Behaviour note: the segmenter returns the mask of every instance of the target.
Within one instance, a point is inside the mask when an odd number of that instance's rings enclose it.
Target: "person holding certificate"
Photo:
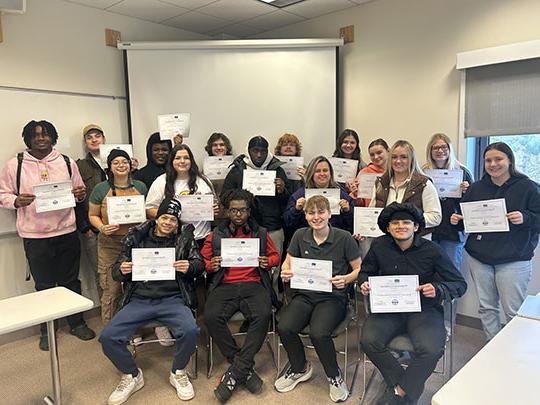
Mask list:
[[[86,193],[85,187],[77,166],[73,160],[57,151],[53,146],[57,143],[58,135],[56,128],[49,121],[28,121],[23,130],[22,135],[27,149],[8,161],[0,173],[0,208],[16,210],[17,219],[16,224],[17,232],[23,240],[23,246],[28,263],[37,291],[62,286],[81,295],[81,284],[79,278],[80,244],[77,234],[75,213],[72,206],[40,213],[36,211],[36,196],[33,191],[35,186],[58,182],[71,183],[71,200],[80,203],[84,201]],[[71,334],[82,340],[89,340],[95,338],[95,333],[87,327],[82,314],[75,314],[67,317]],[[47,328],[44,322],[40,327],[39,348],[44,351],[49,350]]]
[[[387,171],[382,176],[377,178],[375,184],[373,197],[370,203],[369,207],[385,207],[389,205],[393,202],[403,203],[408,202],[413,204],[423,211],[426,224],[426,228],[421,231],[425,234],[431,233],[432,229],[440,224],[442,216],[441,207],[437,192],[432,182],[423,172],[418,163],[413,146],[408,141],[402,140],[398,140],[391,148]]]
[[[161,140],[159,132],[151,134],[147,142],[146,149],[147,161],[147,165],[133,173],[133,178],[143,182],[146,186],[148,190],[156,178],[165,172],[165,166],[172,148],[172,143],[170,139]]]
[[[283,163],[276,158],[268,150],[269,143],[263,136],[254,136],[248,143],[245,154],[239,155],[233,162],[233,166],[225,180],[223,188],[223,192],[232,189],[243,189],[243,178],[245,170],[271,171],[275,171],[275,195],[269,196],[255,196],[253,207],[251,214],[254,220],[261,226],[267,229],[277,250],[281,255],[283,247],[284,238],[282,214],[285,209],[290,195],[289,191],[288,180],[285,171],[280,167]]]
[[[442,216],[441,223],[433,230],[432,237],[432,241],[439,244],[449,256],[458,270],[461,269],[462,254],[465,238],[463,230],[456,226],[450,223],[450,218],[453,213],[459,212],[460,197],[440,197],[440,201],[442,210]],[[472,173],[456,159],[453,146],[450,139],[446,134],[438,133],[433,135],[428,143],[426,151],[426,163],[422,169],[439,170],[458,170],[462,172],[462,180],[459,186],[461,193],[464,194],[473,181]]]
[[[425,220],[421,210],[411,203],[399,203],[395,202],[383,209],[378,220],[379,228],[387,234],[375,239],[363,262],[358,280],[362,294],[367,295],[372,294],[371,312],[363,325],[361,343],[365,353],[382,374],[387,385],[384,395],[377,403],[384,404],[415,404],[423,391],[425,382],[432,373],[444,351],[446,336],[441,302],[462,296],[466,292],[467,285],[462,276],[440,246],[420,236],[420,232],[425,225]],[[413,342],[415,354],[405,371],[386,346],[395,336],[407,332]],[[411,283],[411,276],[415,276],[416,283]]]
[[[479,300],[479,314],[487,340],[491,340],[501,330],[501,317],[499,301],[507,324],[516,314],[526,296],[527,287],[531,277],[532,265],[531,261],[538,243],[540,228],[540,196],[539,185],[517,170],[513,150],[502,141],[488,145],[484,152],[484,165],[485,173],[481,179],[471,185],[462,199],[462,203],[504,198],[507,213],[506,217],[509,222],[509,230],[505,232],[483,232],[479,229],[469,233],[465,246],[465,260],[468,264],[476,289]],[[450,218],[452,224],[462,226],[462,215],[455,213]],[[505,215],[503,211],[498,215]]]
[[[359,138],[357,132],[351,129],[345,129],[338,137],[336,141],[336,148],[332,155],[334,157],[354,160],[358,161],[358,168],[356,172],[362,168],[366,167],[366,163],[362,160],[361,156],[361,152]],[[355,182],[349,182],[341,184],[347,192],[351,192],[350,187]]]
[[[306,189],[339,189],[339,214],[331,216],[329,222],[333,227],[342,229],[351,233],[353,229],[353,200],[334,180],[332,165],[326,157],[322,156],[318,156],[311,161],[306,170],[305,176],[306,186],[299,189],[290,197],[287,207],[283,215],[285,224],[288,229],[295,230],[299,228],[308,226],[307,220],[304,212]]]
[[[101,315],[103,324],[108,324],[117,309],[121,293],[121,284],[113,279],[111,271],[112,266],[121,250],[122,246],[121,240],[127,234],[130,227],[136,223],[114,223],[109,219],[108,202],[110,198],[146,195],[147,191],[146,186],[140,181],[131,179],[131,160],[128,154],[120,149],[113,149],[107,159],[109,180],[100,183],[95,186],[89,200],[89,219],[92,226],[99,230],[98,241],[98,270],[101,287],[103,291],[101,298]]]
[[[279,159],[280,155],[281,156],[301,157],[302,147],[300,140],[293,134],[285,133],[278,140],[276,145],[274,149],[274,155]],[[292,179],[288,179],[289,193],[292,194],[304,185],[305,167],[301,166],[296,168],[297,175],[301,178],[297,180]]]
[[[278,307],[277,298],[271,282],[270,270],[280,264],[280,257],[266,229],[258,225],[250,215],[254,197],[248,190],[234,189],[223,193],[222,200],[228,220],[216,227],[206,240],[201,252],[205,260],[208,282],[208,296],[205,308],[205,321],[209,333],[215,341],[221,352],[231,365],[223,375],[214,391],[216,398],[222,403],[227,402],[239,386],[243,385],[252,393],[260,393],[263,382],[254,369],[254,358],[264,342],[271,317],[272,306]],[[243,346],[239,347],[231,334],[227,322],[238,311],[243,314],[247,322],[246,336]],[[240,257],[244,255],[244,259],[255,257],[256,265],[224,266],[227,256]],[[237,247],[227,247],[224,241],[238,241],[242,244],[248,241],[253,241],[257,249],[248,255]]]
[[[302,282],[298,283],[290,301],[281,311],[278,331],[285,350],[287,351],[290,365],[275,382],[275,389],[279,392],[287,392],[292,390],[300,383],[310,379],[313,372],[311,364],[306,360],[304,347],[298,333],[310,325],[310,337],[323,367],[329,383],[329,392],[332,402],[342,402],[348,398],[349,392],[337,363],[332,334],[335,328],[345,318],[349,289],[349,285],[356,281],[360,268],[361,260],[358,245],[350,233],[329,225],[331,214],[329,201],[324,196],[316,195],[307,200],[304,206],[304,210],[308,227],[297,230],[288,248],[287,256],[282,265],[281,276],[284,282],[291,282],[295,276],[295,258],[304,259],[314,259],[318,261],[319,274],[325,271],[325,263],[331,265],[331,275],[325,282],[330,285],[328,290],[323,286],[324,282],[317,276],[318,282],[311,284],[308,276],[305,286],[310,288],[302,288]],[[321,284],[321,291],[313,291],[312,284]]]
[[[150,189],[146,201],[146,209],[148,218],[154,218],[160,203],[165,198],[173,198],[182,195],[215,195],[212,184],[208,178],[201,173],[190,148],[184,144],[179,144],[174,146],[168,159],[166,166],[166,173],[157,177]],[[201,248],[204,240],[211,230],[211,221],[183,221],[186,223],[192,223],[195,228],[195,239]],[[212,207],[215,215],[219,214],[219,205],[215,197],[214,202]]]
[[[371,162],[368,165],[360,170],[354,182],[349,185],[350,191],[350,195],[354,200],[354,205],[360,207],[368,207],[370,203],[373,186],[375,179],[386,171],[389,154],[389,147],[385,140],[380,138],[373,141],[369,144],[368,150]],[[365,187],[371,184],[371,187]],[[366,191],[369,194],[366,196]]]
[[[154,320],[164,324],[169,328],[176,343],[176,349],[169,377],[170,384],[175,388],[180,399],[186,401],[192,399],[195,394],[185,368],[195,350],[199,331],[192,310],[197,307],[193,280],[204,272],[204,263],[194,240],[192,224],[182,226],[180,222],[181,206],[180,201],[173,199],[164,199],[158,208],[155,220],[150,220],[131,228],[122,242],[122,249],[112,268],[113,279],[123,284],[123,293],[120,309],[103,330],[99,339],[104,353],[122,374],[121,380],[108,399],[108,405],[118,405],[128,400],[130,396],[144,386],[143,374],[126,346],[137,329]],[[143,263],[152,263],[154,255],[170,249],[174,250],[168,263],[159,262],[155,265],[167,265],[174,269],[172,278],[157,279],[151,266],[136,263],[135,251],[143,252]],[[135,281],[136,266],[139,273],[137,279],[144,278],[148,274],[148,281]]]

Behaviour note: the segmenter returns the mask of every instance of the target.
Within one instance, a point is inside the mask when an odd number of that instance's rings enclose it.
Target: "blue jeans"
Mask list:
[[[491,340],[501,329],[501,325],[499,305],[500,300],[506,323],[514,317],[525,298],[528,284],[531,277],[532,265],[531,261],[519,261],[495,265],[489,265],[481,262],[467,254],[466,257],[468,261],[471,275],[474,282],[479,300],[479,313],[482,324],[487,340]]]
[[[168,327],[172,335],[176,340],[176,349],[171,372],[185,368],[196,348],[196,343],[199,329],[191,311],[179,296],[173,296],[157,299],[135,297],[116,314],[103,330],[99,339],[104,353],[123,374],[137,374],[137,367],[132,355],[127,349],[126,345],[137,329],[154,320],[161,322]]]
[[[456,268],[461,272],[461,268],[462,256],[464,246],[464,242],[460,242],[445,240],[433,240],[433,242],[438,244],[447,254]]]

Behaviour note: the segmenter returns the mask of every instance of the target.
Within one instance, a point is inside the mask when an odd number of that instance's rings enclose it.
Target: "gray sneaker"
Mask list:
[[[312,367],[310,362],[306,362],[306,372],[294,373],[292,370],[292,366],[289,366],[283,375],[281,376],[275,381],[274,386],[277,391],[282,393],[291,391],[300,383],[309,380],[311,377],[313,372]]]
[[[338,376],[332,378],[328,378],[329,384],[329,393],[330,397],[333,402],[342,402],[346,400],[349,396],[349,391],[347,386],[341,375],[341,371],[340,370]]]

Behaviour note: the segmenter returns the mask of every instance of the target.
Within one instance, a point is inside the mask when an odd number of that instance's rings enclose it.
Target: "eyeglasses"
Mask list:
[[[241,214],[243,215],[249,212],[249,208],[229,208],[228,210],[232,215],[236,215]]]
[[[440,151],[445,152],[449,150],[449,147],[446,145],[442,145],[440,146],[432,146],[432,150],[435,151]]]

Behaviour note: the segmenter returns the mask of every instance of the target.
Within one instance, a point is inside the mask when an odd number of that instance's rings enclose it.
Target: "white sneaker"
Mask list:
[[[171,371],[169,380],[172,386],[176,389],[178,397],[182,400],[186,401],[192,399],[195,395],[193,387],[190,381],[186,371],[185,370],[178,370],[173,374]]]
[[[155,327],[154,331],[157,338],[162,346],[170,346],[174,345],[175,341],[171,334],[169,330],[166,326],[157,326],[159,327]]]
[[[108,405],[118,405],[122,404],[128,400],[132,394],[141,389],[144,385],[144,380],[142,370],[138,369],[139,373],[135,378],[130,374],[123,374],[119,383],[115,389],[111,394],[108,399]]]
[[[313,370],[310,362],[307,362],[306,368],[306,372],[296,373],[292,372],[292,366],[289,366],[285,373],[275,381],[274,386],[277,391],[282,393],[291,391],[301,382],[307,381],[311,378]]]
[[[343,379],[340,370],[339,375],[332,378],[328,378],[330,391],[329,392],[330,397],[333,402],[342,402],[346,400],[349,396],[349,391],[347,386]]]

